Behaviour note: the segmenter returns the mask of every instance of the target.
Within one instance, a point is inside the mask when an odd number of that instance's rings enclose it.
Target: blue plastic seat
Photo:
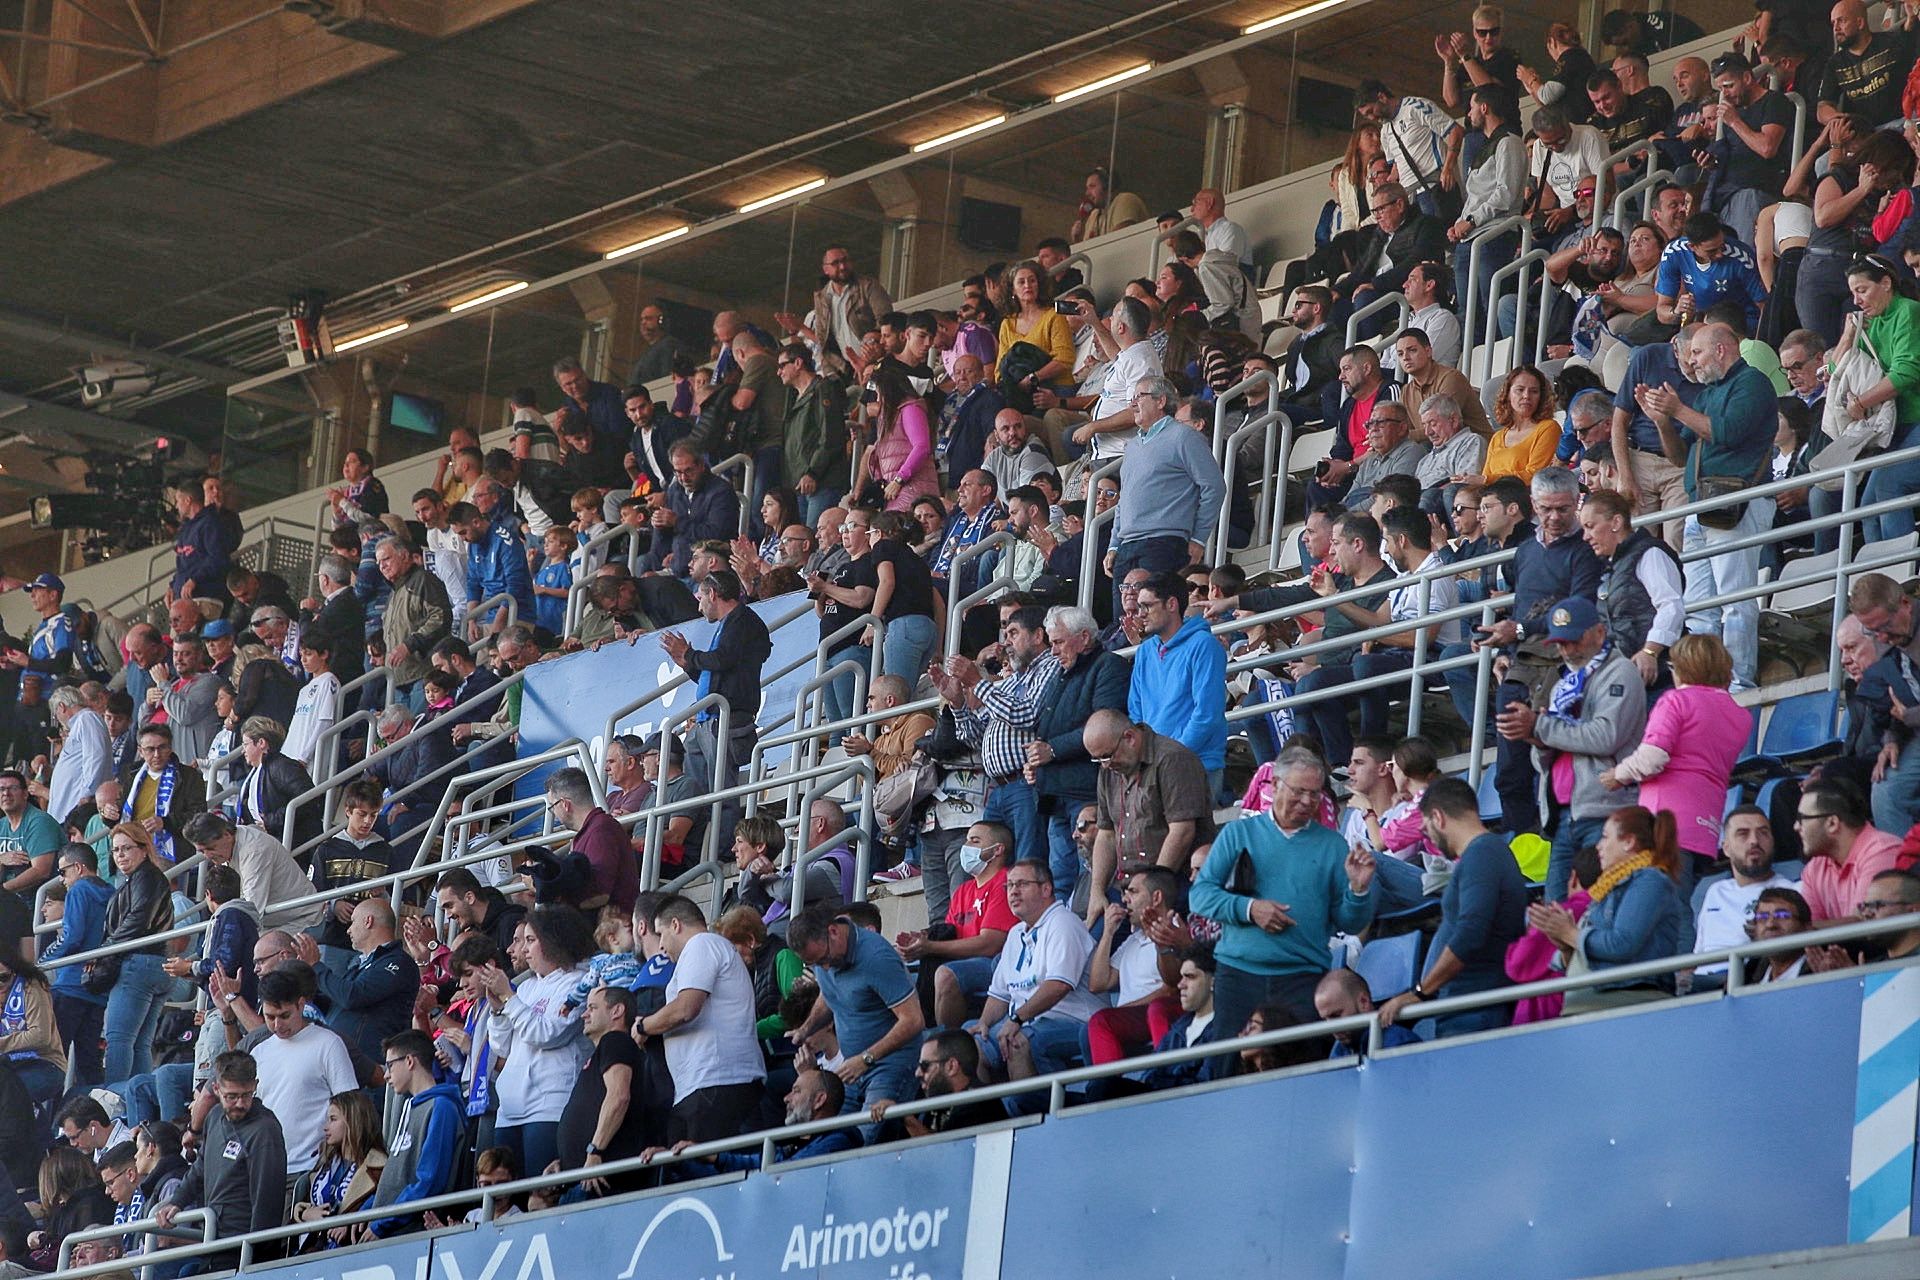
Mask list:
[[[1786,760],[1838,749],[1842,744],[1836,729],[1840,708],[1840,696],[1837,692],[1817,691],[1786,698],[1775,705],[1764,735],[1758,746],[1758,754],[1767,759]]]
[[[1723,810],[1723,824],[1728,816],[1732,814],[1733,810],[1741,805],[1744,799],[1744,787],[1738,784],[1728,787],[1725,806]]]
[[[1500,819],[1503,811],[1500,797],[1496,785],[1496,769],[1487,766],[1482,772],[1478,786],[1477,795],[1480,816],[1483,821],[1490,822]]]
[[[1351,969],[1367,980],[1374,1001],[1383,1001],[1410,989],[1420,974],[1418,968],[1423,935],[1417,931],[1368,942],[1351,964]]]

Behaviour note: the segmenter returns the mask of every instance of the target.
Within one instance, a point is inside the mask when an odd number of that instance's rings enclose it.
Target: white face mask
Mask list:
[[[977,875],[986,862],[983,851],[977,847],[964,844],[959,851],[959,855],[962,868],[969,875]]]

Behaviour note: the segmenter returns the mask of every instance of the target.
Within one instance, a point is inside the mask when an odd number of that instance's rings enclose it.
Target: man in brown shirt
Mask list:
[[[849,733],[841,744],[848,755],[871,755],[878,777],[886,778],[911,761],[916,743],[934,728],[934,719],[923,712],[914,712],[880,721],[878,734],[871,738],[863,734]],[[902,705],[910,700],[911,690],[903,676],[887,674],[875,678],[870,685],[867,705],[870,712],[879,713]]]
[[[1413,327],[1402,332],[1395,341],[1395,355],[1402,377],[1399,398],[1413,423],[1420,422],[1422,402],[1432,395],[1447,395],[1460,405],[1462,425],[1484,438],[1490,434],[1490,423],[1479,394],[1456,368],[1436,362],[1427,333]]]
[[[1082,738],[1089,754],[1100,767],[1097,802],[1097,832],[1091,857],[1094,894],[1088,909],[1104,911],[1105,896],[1118,871],[1136,871],[1141,865],[1156,864],[1184,874],[1193,850],[1210,845],[1216,833],[1205,769],[1194,751],[1115,710],[1099,710],[1090,717]]]

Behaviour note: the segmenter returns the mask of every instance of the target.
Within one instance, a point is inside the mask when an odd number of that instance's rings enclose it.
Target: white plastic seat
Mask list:
[[[1323,429],[1307,433],[1296,438],[1287,461],[1286,472],[1296,475],[1312,471],[1318,462],[1330,456],[1335,434],[1333,430]]]

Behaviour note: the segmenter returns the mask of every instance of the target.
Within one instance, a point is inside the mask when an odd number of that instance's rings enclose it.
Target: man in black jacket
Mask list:
[[[123,811],[129,820],[141,822],[152,833],[162,855],[175,860],[189,852],[179,841],[186,822],[206,808],[206,784],[201,774],[174,756],[172,728],[165,723],[144,725],[137,733],[137,759],[120,778],[124,800]]]
[[[1098,710],[1127,711],[1132,662],[1099,646],[1099,626],[1089,611],[1067,605],[1049,610],[1045,625],[1049,646],[1060,667],[1059,679],[1034,723],[1037,739],[1026,747],[1028,767],[1033,772],[1041,810],[1048,820],[1049,864],[1054,873],[1055,895],[1063,902],[1070,901],[1080,874],[1079,855],[1073,839],[1073,822],[1082,808],[1096,799],[1099,769],[1085,749],[1082,732],[1090,716]]]
[[[352,587],[356,568],[336,553],[321,557],[317,573],[317,587],[322,595],[302,600],[301,623],[303,630],[322,632],[333,641],[331,670],[343,685],[363,675],[367,636],[364,608]]]
[[[765,622],[748,606],[740,580],[730,569],[714,569],[700,584],[697,597],[703,618],[718,625],[706,648],[697,651],[678,631],[661,632],[662,644],[669,658],[697,681],[697,697],[712,693],[724,696],[730,709],[731,725],[726,751],[728,777],[735,778],[757,738],[756,720],[762,701],[762,669],[773,648]],[[711,763],[718,749],[716,713],[709,709],[686,731],[687,771],[700,779],[713,776]]]
[[[226,1238],[285,1225],[287,1156],[281,1124],[271,1111],[257,1102],[258,1072],[251,1054],[230,1050],[215,1059],[213,1088],[220,1105],[208,1118],[197,1157],[179,1184],[153,1213],[160,1227],[171,1227],[180,1210],[202,1204],[211,1211],[215,1236]],[[238,1265],[238,1252],[209,1256],[210,1270],[226,1270]],[[281,1252],[277,1243],[255,1247],[254,1257],[268,1260]]]
[[[444,872],[437,881],[435,891],[439,907],[451,923],[452,934],[473,931],[491,938],[502,957],[506,955],[518,925],[527,912],[525,907],[507,901],[497,889],[482,884],[468,867],[457,867]]]
[[[1363,239],[1352,271],[1338,283],[1337,292],[1351,301],[1356,310],[1377,296],[1399,290],[1408,272],[1419,263],[1446,259],[1448,247],[1445,222],[1416,210],[1402,185],[1390,182],[1376,188],[1372,208],[1376,221],[1374,229]],[[1384,331],[1390,311],[1382,311],[1361,324],[1360,335],[1368,338]]]
[[[1334,305],[1332,292],[1323,285],[1305,285],[1295,291],[1290,320],[1300,331],[1284,355],[1280,371],[1290,387],[1284,404],[1299,422],[1316,421],[1324,417],[1323,390],[1338,377],[1338,362],[1343,349],[1343,333],[1329,321]]]

